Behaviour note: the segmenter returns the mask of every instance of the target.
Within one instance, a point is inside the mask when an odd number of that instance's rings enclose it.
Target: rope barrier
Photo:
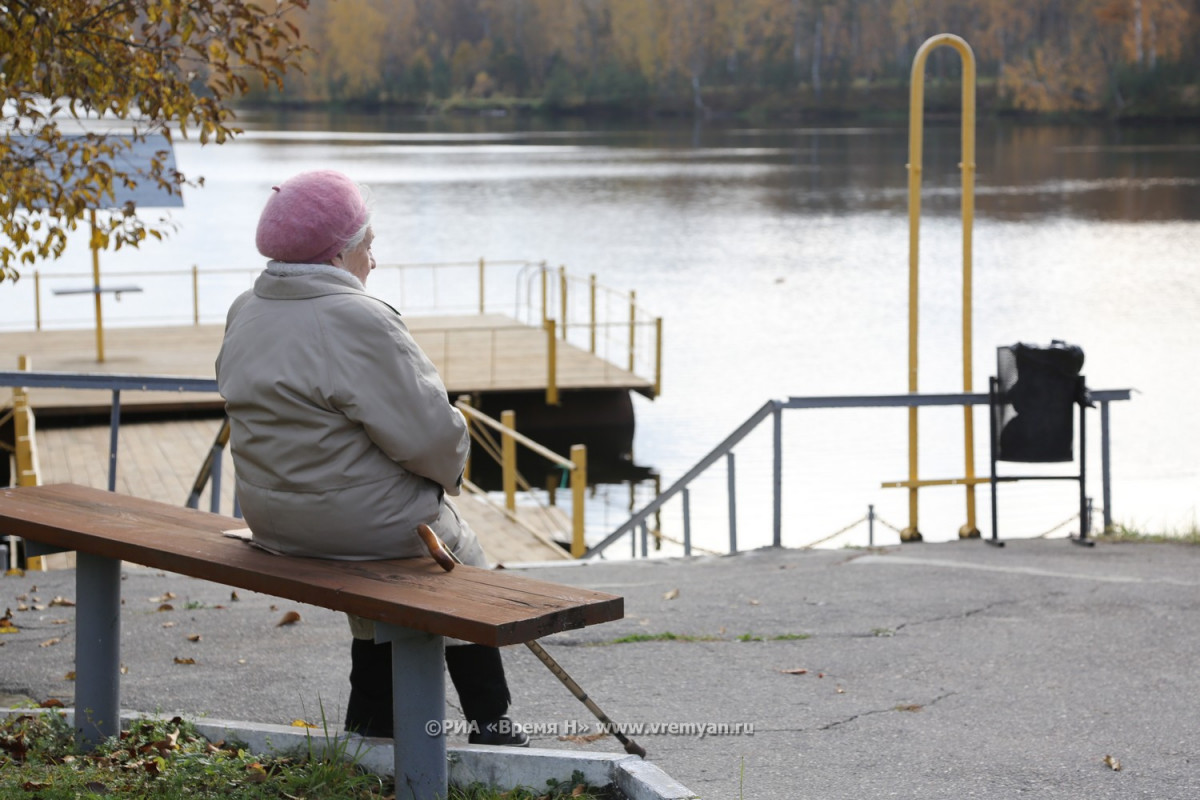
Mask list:
[[[868,520],[868,516],[865,515],[839,530],[823,538],[802,546],[797,549],[809,549],[825,543],[850,530],[860,524]]]

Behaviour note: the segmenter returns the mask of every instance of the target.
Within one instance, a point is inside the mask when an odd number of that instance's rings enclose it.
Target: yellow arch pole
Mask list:
[[[909,393],[918,393],[919,252],[925,63],[930,52],[939,46],[950,46],[959,53],[963,64],[961,114],[961,185],[963,305],[962,311],[963,359],[963,392],[972,392],[972,234],[974,210],[976,61],[972,49],[964,39],[952,34],[939,34],[925,41],[915,55],[911,72],[908,181],[909,197]],[[918,523],[918,408],[909,408],[909,525],[901,534],[902,541],[921,541]],[[960,537],[979,536],[975,522],[975,483],[972,409],[964,405],[965,477],[967,522],[959,531]]]

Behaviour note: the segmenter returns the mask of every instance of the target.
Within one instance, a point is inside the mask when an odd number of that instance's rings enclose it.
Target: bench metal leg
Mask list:
[[[448,795],[448,772],[445,735],[442,724],[445,714],[445,662],[443,637],[376,622],[376,642],[391,642],[392,658],[394,751],[396,796],[421,800],[435,800]]]
[[[120,577],[121,561],[79,551],[76,557],[76,657],[75,728],[78,744],[89,750],[107,737],[117,735],[120,729]]]

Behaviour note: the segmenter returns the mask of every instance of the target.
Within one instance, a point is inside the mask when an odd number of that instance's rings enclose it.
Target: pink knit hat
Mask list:
[[[343,249],[346,244],[369,220],[370,212],[358,186],[345,175],[335,171],[324,170],[302,173],[273,188],[273,192],[261,214],[256,233],[257,250],[266,258],[289,263],[327,263]]]

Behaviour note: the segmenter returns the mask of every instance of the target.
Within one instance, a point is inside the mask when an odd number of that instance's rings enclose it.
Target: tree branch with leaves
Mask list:
[[[4,103],[0,149],[0,282],[19,278],[19,267],[63,254],[71,231],[95,209],[115,208],[118,191],[148,185],[170,195],[204,182],[171,168],[165,146],[140,166],[121,156],[138,143],[195,134],[201,143],[223,143],[238,133],[231,104],[250,89],[252,80],[282,88],[283,77],[306,50],[292,16],[308,9],[304,0],[197,0],[0,0],[0,102]],[[127,203],[94,228],[91,244],[102,249],[138,245],[149,236],[161,239],[169,223],[141,219],[132,203]]]

